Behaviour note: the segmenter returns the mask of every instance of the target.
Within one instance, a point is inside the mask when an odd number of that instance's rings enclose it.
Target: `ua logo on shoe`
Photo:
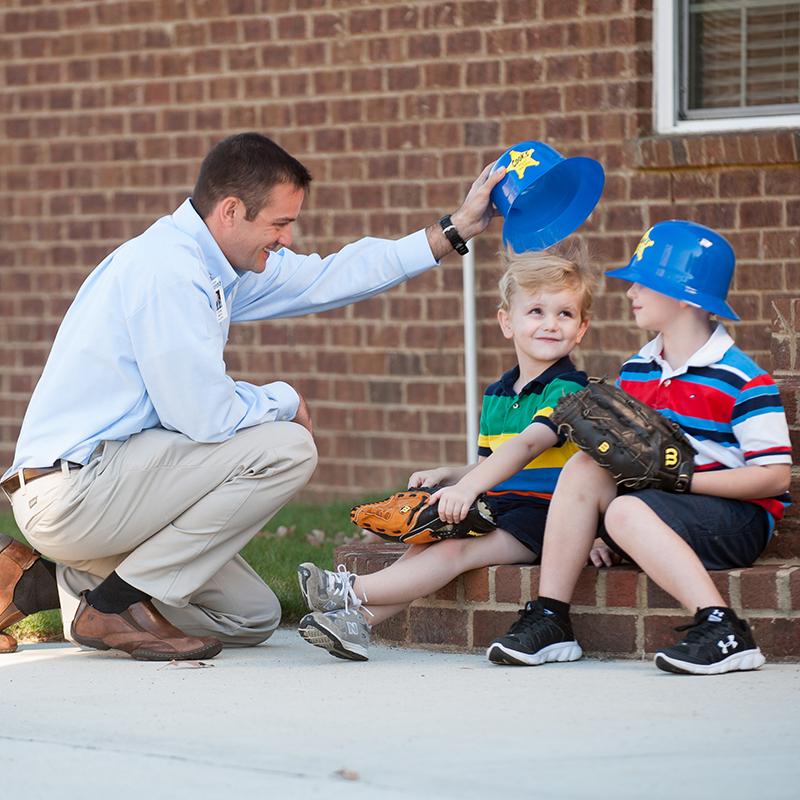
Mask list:
[[[714,609],[708,616],[707,620],[710,622],[721,622],[724,617],[724,613],[718,609]]]
[[[729,634],[725,643],[721,639],[717,644],[724,654],[727,656],[729,649],[735,649],[738,647],[738,643],[735,639],[734,635]]]

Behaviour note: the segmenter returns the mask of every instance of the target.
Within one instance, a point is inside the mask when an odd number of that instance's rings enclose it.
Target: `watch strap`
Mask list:
[[[450,215],[446,215],[439,220],[439,223],[445,236],[448,240],[455,251],[462,255],[466,255],[469,251],[466,243],[452,222]]]

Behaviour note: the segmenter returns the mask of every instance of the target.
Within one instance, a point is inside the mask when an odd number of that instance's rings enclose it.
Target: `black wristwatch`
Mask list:
[[[462,255],[466,255],[469,251],[466,243],[453,224],[450,215],[446,215],[439,220],[439,222],[444,234],[456,252]]]

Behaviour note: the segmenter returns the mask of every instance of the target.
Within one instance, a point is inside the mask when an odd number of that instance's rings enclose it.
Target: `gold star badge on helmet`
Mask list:
[[[539,161],[535,160],[532,156],[534,149],[533,148],[521,152],[512,150],[509,152],[510,162],[507,168],[508,172],[516,172],[519,179],[522,179],[527,168],[540,165]]]

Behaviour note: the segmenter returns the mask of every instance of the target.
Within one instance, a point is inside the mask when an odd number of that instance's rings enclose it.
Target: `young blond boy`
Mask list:
[[[696,615],[693,622],[678,629],[688,631],[677,644],[657,652],[654,664],[665,671],[690,674],[713,674],[759,668],[765,661],[746,622],[727,606],[706,570],[750,566],[763,550],[788,501],[792,450],[778,390],[770,376],[734,345],[722,325],[711,323],[710,314],[739,319],[725,300],[734,265],[734,253],[726,240],[714,231],[691,222],[669,221],[655,225],[644,235],[628,266],[607,274],[633,283],[628,292],[637,326],[659,334],[622,366],[619,382],[624,389],[677,422],[695,447],[695,472],[689,495],[650,490],[620,494],[610,474],[582,452],[575,455],[563,469],[548,513],[538,599],[521,610],[519,620],[487,649],[488,659],[499,664],[531,665],[579,659],[583,652],[572,634],[568,605],[602,518],[604,540],[638,564],[654,581]],[[510,472],[515,462],[509,456],[502,465]]]
[[[405,609],[408,604],[439,589],[462,573],[491,564],[534,563],[541,553],[547,507],[562,467],[576,449],[553,430],[548,418],[560,396],[586,386],[586,374],[577,370],[568,356],[586,333],[595,279],[584,254],[563,257],[550,250],[542,253],[508,254],[499,287],[501,298],[498,319],[503,335],[514,343],[518,363],[485,391],[481,415],[479,457],[484,464],[494,450],[514,447],[515,440],[524,438],[525,458],[497,481],[485,484],[498,527],[487,536],[411,546],[398,561],[377,573],[356,576],[343,570],[331,573],[306,562],[297,569],[301,588],[311,611],[300,623],[299,631],[305,640],[343,659],[366,660],[371,626]],[[409,477],[409,487],[464,484],[484,466],[466,465],[417,471]]]

